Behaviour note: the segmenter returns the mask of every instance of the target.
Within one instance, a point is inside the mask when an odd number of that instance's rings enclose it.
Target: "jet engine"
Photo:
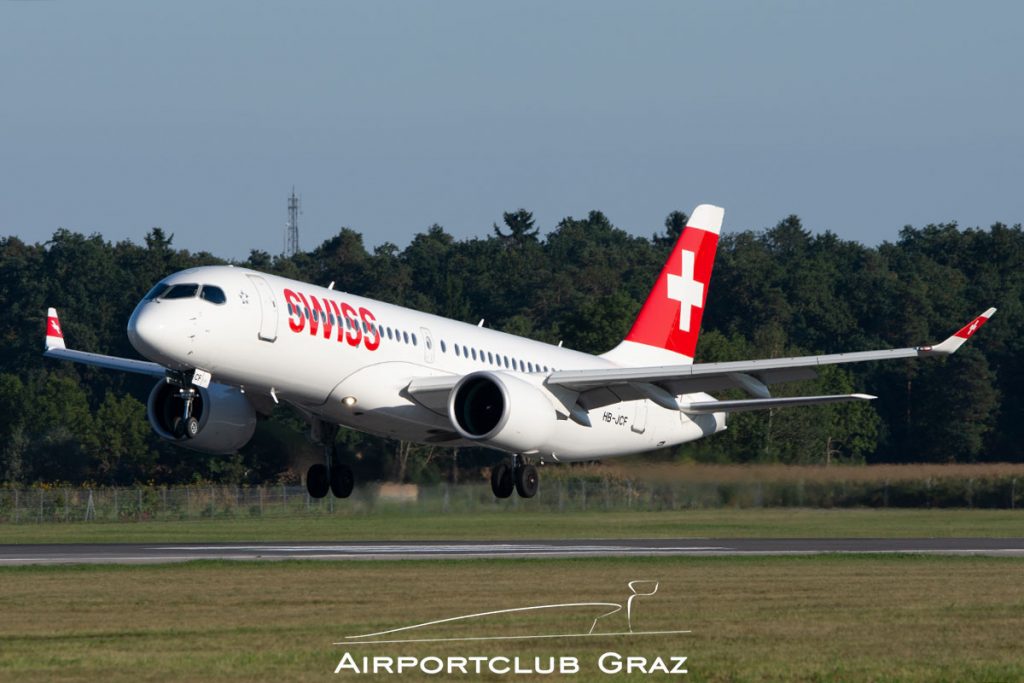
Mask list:
[[[467,375],[456,384],[449,397],[448,413],[452,423],[462,437],[513,453],[529,453],[539,450],[554,430],[556,417],[554,405],[541,387],[505,373],[482,371]]]
[[[179,395],[179,387],[161,380],[152,390],[148,399],[147,416],[152,427],[159,436],[180,446],[203,452],[217,454],[227,454],[235,452],[251,439],[256,425],[256,412],[249,400],[239,389],[221,384],[211,383],[208,389],[197,387],[192,406],[192,415],[198,420],[199,430],[195,437],[175,436],[175,423],[183,417],[184,401]]]

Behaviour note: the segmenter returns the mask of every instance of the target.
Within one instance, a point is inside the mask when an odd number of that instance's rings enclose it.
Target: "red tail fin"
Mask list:
[[[632,363],[692,363],[697,342],[724,213],[724,209],[710,205],[700,205],[694,211],[673,249],[644,305],[623,343],[605,356],[617,362]],[[643,345],[650,348],[634,347],[630,345]]]

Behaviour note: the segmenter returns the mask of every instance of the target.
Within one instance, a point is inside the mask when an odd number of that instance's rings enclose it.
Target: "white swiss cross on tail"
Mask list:
[[[695,351],[714,261],[724,210],[716,206],[701,205],[696,208],[672,250],[654,286],[624,342],[610,357],[631,363],[691,363]]]
[[[681,275],[667,274],[667,297],[680,303],[679,320],[679,329],[683,331],[689,331],[692,308],[703,308],[705,285],[694,278],[696,256],[695,252],[683,249],[681,253],[682,259]]]
[[[57,348],[65,348],[65,343],[56,310],[51,307],[47,313],[47,328],[45,346],[46,349]]]

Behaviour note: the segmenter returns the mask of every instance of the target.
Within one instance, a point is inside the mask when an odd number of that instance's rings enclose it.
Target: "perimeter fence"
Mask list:
[[[494,510],[567,512],[596,511],[651,511],[692,509],[792,507],[927,507],[1016,509],[1024,505],[1024,477],[998,476],[993,477],[879,481],[793,479],[781,481],[646,481],[605,477],[543,477],[540,491],[534,499],[495,499],[486,483],[415,485],[372,483],[357,486],[350,499],[311,498],[303,486],[273,485],[247,487],[215,485],[160,487],[86,488],[68,487],[0,488],[0,524],[15,523],[176,520],[212,518],[273,518],[323,515],[480,513]]]

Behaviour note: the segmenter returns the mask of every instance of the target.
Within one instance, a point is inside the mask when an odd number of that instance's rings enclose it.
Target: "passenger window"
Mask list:
[[[454,342],[453,346],[454,352],[457,357],[460,357],[460,348],[458,344]]]
[[[402,334],[404,341],[404,343],[409,344],[409,334],[403,330]]]
[[[418,345],[418,343],[416,335],[413,333],[411,336],[412,342],[414,346]]]
[[[392,329],[389,327],[386,328],[386,333],[389,340],[393,339],[392,333]]]
[[[440,346],[442,353],[446,353],[446,344],[444,340],[442,340],[444,339],[440,340]]]
[[[160,299],[178,299],[191,298],[197,295],[199,284],[180,284],[178,285],[173,285],[165,292],[161,295]]]
[[[472,359],[475,361],[477,360],[477,355],[476,350],[475,348],[471,348]]]

